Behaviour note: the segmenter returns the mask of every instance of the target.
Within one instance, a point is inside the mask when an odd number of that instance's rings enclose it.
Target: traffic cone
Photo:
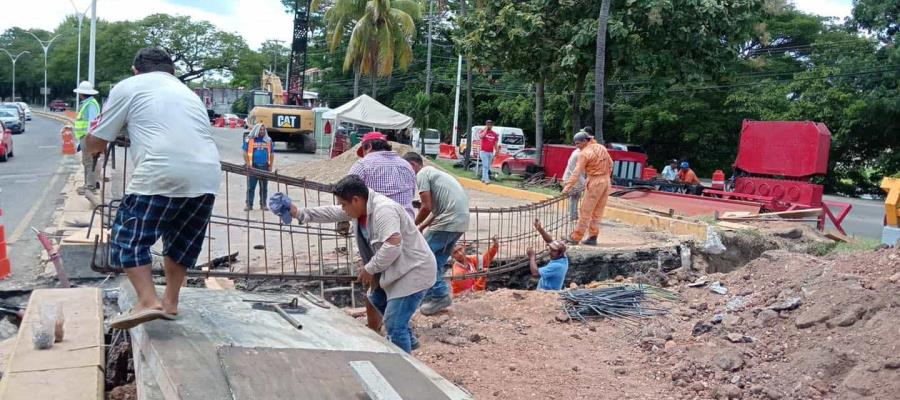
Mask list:
[[[74,139],[72,132],[72,127],[69,125],[67,125],[62,128],[61,133],[63,145],[62,146],[62,153],[65,155],[72,155],[76,154],[76,149]]]
[[[0,222],[0,280],[7,278],[10,274],[11,270],[11,266],[10,262],[8,258],[7,250],[7,246],[5,238],[5,230],[4,225]],[[0,209],[0,216],[2,216],[2,209]]]
[[[724,190],[725,182],[725,173],[721,170],[715,170],[712,176],[712,189],[719,190]]]

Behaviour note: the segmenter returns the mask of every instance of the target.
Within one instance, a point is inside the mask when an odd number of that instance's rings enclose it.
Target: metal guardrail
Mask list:
[[[267,212],[243,211],[247,191],[239,189],[239,196],[233,194],[237,182],[248,182],[251,177],[269,181],[270,193],[285,192],[300,208],[336,204],[331,185],[249,168],[222,161],[223,188],[217,197],[200,260],[201,269],[188,270],[188,276],[319,281],[321,296],[327,291],[323,282],[349,284],[350,293],[355,295],[356,263],[355,241],[345,225],[325,224],[283,225]],[[528,267],[527,248],[532,247],[543,257],[546,245],[533,227],[533,220],[538,219],[552,236],[561,237],[570,231],[574,223],[569,217],[570,196],[559,196],[538,202],[508,207],[474,207],[470,209],[470,226],[459,242],[465,245],[469,254],[486,252],[493,236],[498,236],[500,249],[492,267],[486,270],[451,278],[464,279],[495,276]],[[88,237],[93,236],[95,243],[92,270],[104,273],[120,273],[124,270],[110,266],[108,253],[100,238],[108,237],[114,217],[128,180],[128,142],[118,141],[108,147],[102,165],[102,175],[111,182],[102,184],[99,206],[95,208]],[[155,269],[155,275],[163,272]]]

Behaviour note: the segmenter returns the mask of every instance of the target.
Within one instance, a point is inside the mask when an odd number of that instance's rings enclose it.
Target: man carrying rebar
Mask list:
[[[484,254],[479,257],[480,254],[466,255],[466,244],[459,244],[453,249],[452,258],[454,260],[452,276],[455,278],[468,274],[488,271],[493,260],[499,252],[499,237],[495,234],[491,239],[491,245]],[[465,279],[455,279],[451,281],[452,291],[454,297],[470,291],[485,291],[487,279],[484,275],[480,277]]]
[[[127,314],[111,321],[111,328],[128,329],[145,322],[157,319],[172,319],[177,313],[179,293],[186,276],[187,268],[193,268],[200,253],[216,194],[220,187],[221,170],[218,150],[210,134],[210,126],[205,106],[198,96],[174,76],[175,68],[170,55],[158,48],[145,48],[138,52],[132,64],[134,76],[120,82],[114,86],[102,111],[100,124],[86,138],[86,152],[101,154],[124,128],[130,142],[133,164],[131,179],[119,206],[109,237],[109,261],[111,266],[124,269],[138,296],[136,304]],[[151,271],[151,247],[162,237],[166,288],[161,302],[157,295]]]
[[[536,218],[533,223],[535,228],[547,245],[550,261],[544,267],[538,268],[535,249],[531,247],[526,248],[526,252],[529,257],[530,270],[533,277],[539,278],[537,290],[561,290],[566,276],[569,265],[569,260],[566,253],[566,244],[560,240],[555,240],[544,230],[540,221]]]
[[[456,243],[468,228],[469,219],[468,196],[459,182],[452,176],[431,166],[425,166],[422,157],[413,151],[402,156],[416,172],[417,190],[420,196],[421,206],[415,220],[419,230],[425,232],[425,237],[436,260],[436,273],[437,279],[433,287],[427,292],[420,311],[424,315],[433,315],[449,307],[453,303],[450,285],[443,278],[445,265]]]
[[[99,121],[101,107],[95,97],[99,92],[95,90],[92,83],[88,81],[82,81],[73,92],[77,94],[81,103],[81,106],[75,118],[73,125],[73,134],[75,138],[79,143],[82,153],[82,163],[84,170],[84,185],[76,190],[78,193],[83,195],[85,191],[96,191],[100,186],[99,181],[97,176],[98,158],[84,149],[82,144],[89,131],[94,128]]]
[[[308,208],[298,208],[283,193],[276,193],[270,200],[270,210],[281,218],[283,223],[289,223],[293,216],[300,223],[326,223],[350,221],[360,253],[365,262],[360,262],[358,281],[370,288],[368,295],[369,301],[383,317],[389,340],[408,353],[419,346],[410,326],[410,319],[419,306],[427,291],[435,282],[434,266],[435,259],[425,240],[412,219],[408,217],[404,208],[394,201],[366,187],[362,179],[355,175],[347,175],[336,184],[333,193],[340,205]]]
[[[271,139],[268,135],[265,126],[261,123],[256,123],[243,142],[244,160],[247,168],[264,171],[271,171],[274,163],[274,158],[273,143]],[[264,211],[268,210],[266,206],[268,181],[249,174],[246,203],[244,211],[251,211],[253,208],[253,201],[255,194],[257,183],[259,187],[260,210]]]
[[[386,136],[379,132],[369,132],[363,136],[356,154],[362,158],[353,164],[348,174],[359,176],[368,188],[391,199],[400,204],[411,218],[415,218],[412,202],[415,196],[416,184],[416,176],[410,165],[394,151]],[[367,327],[379,333],[383,324],[380,314],[367,299],[366,303]],[[362,259],[367,262],[366,258]]]
[[[578,182],[579,178],[582,174],[586,174],[583,197],[574,231],[566,241],[572,244],[578,244],[584,238],[585,232],[589,231],[589,238],[582,244],[589,245],[596,245],[599,234],[599,228],[610,191],[611,182],[610,178],[613,162],[606,148],[592,139],[586,132],[578,132],[574,138],[574,144],[580,150],[575,169],[565,184],[563,194],[569,194]]]
[[[579,201],[581,198],[586,178],[585,174],[581,174],[578,179],[577,183],[569,197],[569,203],[568,207],[570,220],[575,221],[578,219],[578,213]],[[577,165],[578,157],[580,153],[580,149],[576,148],[570,155],[563,175],[562,182],[567,182],[572,175]],[[582,132],[588,133],[585,130],[579,132]]]

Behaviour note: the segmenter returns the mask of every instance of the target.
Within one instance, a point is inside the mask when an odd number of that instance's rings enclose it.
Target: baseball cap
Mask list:
[[[359,147],[356,154],[360,157],[364,157],[364,153],[363,146],[366,142],[376,140],[387,140],[387,137],[383,134],[377,131],[373,131],[365,134],[362,138]]]

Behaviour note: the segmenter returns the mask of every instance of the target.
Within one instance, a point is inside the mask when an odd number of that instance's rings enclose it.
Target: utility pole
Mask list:
[[[10,52],[5,49],[0,49],[8,55],[12,62],[12,86],[11,101],[14,102],[16,101],[15,92],[15,87],[16,79],[15,81],[16,71],[16,63],[20,56],[24,54],[31,53],[27,51],[23,51],[14,56]]]
[[[462,55],[459,55],[458,60],[455,101],[453,123],[452,140],[451,144],[454,146],[458,146],[457,140],[459,127],[458,118],[459,120],[460,94],[461,84],[462,62]]]
[[[25,31],[30,35],[36,39],[40,44],[43,50],[44,56],[44,86],[43,90],[44,104],[44,110],[47,111],[47,98],[48,90],[47,85],[48,51],[50,46],[54,40],[61,36],[59,34],[54,37],[48,41],[44,41],[40,39],[32,33]]]
[[[83,30],[82,29],[82,23],[87,11],[87,7],[82,13],[75,4],[73,0],[69,0],[75,10],[76,16],[78,20],[77,56],[76,77],[75,88],[79,85],[81,81],[80,69],[81,65],[81,39]],[[80,98],[77,93],[75,96],[75,110],[78,110],[80,106]]]
[[[432,65],[432,37],[433,15],[433,0],[429,0],[428,34],[427,43],[427,63],[426,92],[430,100],[431,92],[431,87],[433,78]]]
[[[88,77],[88,79],[96,88],[95,75],[96,42],[96,15],[97,13],[96,0],[92,0],[91,10],[92,9],[89,45]]]

